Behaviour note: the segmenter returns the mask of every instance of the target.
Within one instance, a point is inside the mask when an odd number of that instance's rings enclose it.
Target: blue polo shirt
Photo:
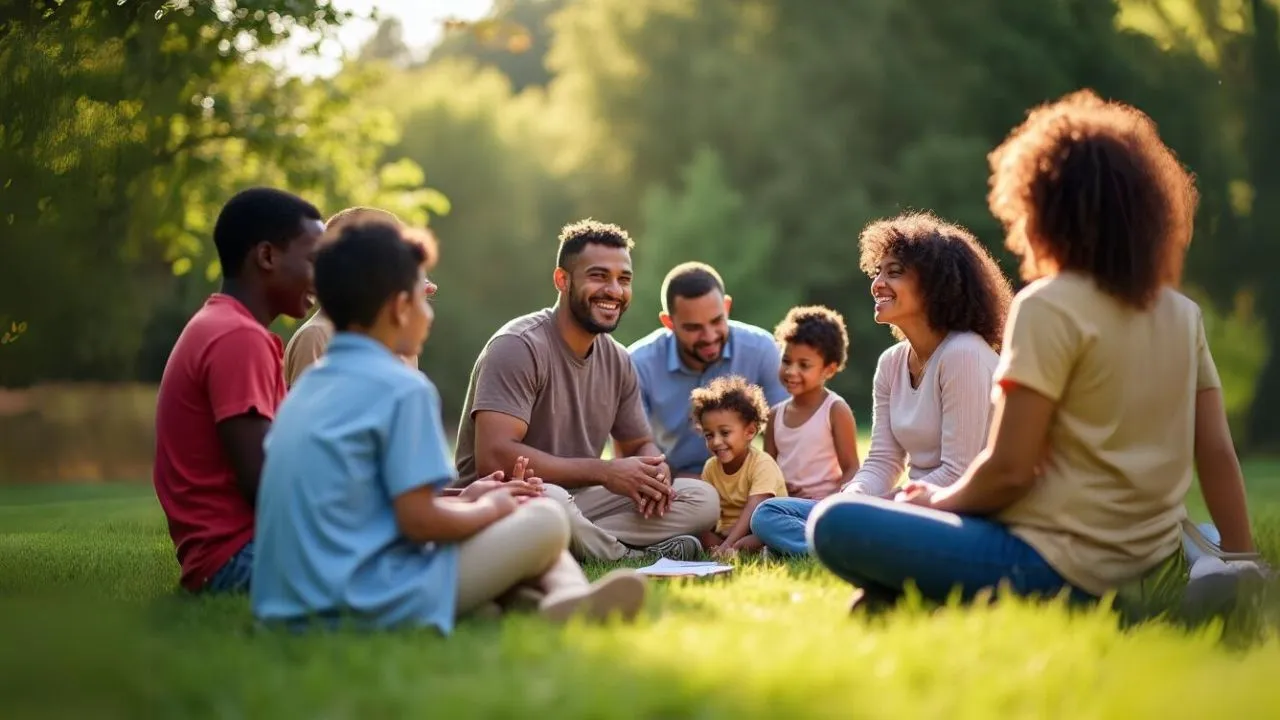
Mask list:
[[[415,544],[400,534],[392,499],[425,485],[443,489],[455,476],[443,428],[437,389],[423,374],[407,366],[384,346],[364,335],[339,331],[328,346],[325,355],[299,378],[280,406],[265,443],[266,456],[256,510],[256,536],[250,592],[253,613],[261,622],[297,627],[312,619],[353,621],[365,627],[432,626],[447,634],[453,630],[458,580],[458,546],[454,544]]]
[[[772,334],[758,327],[730,319],[730,330],[721,359],[700,372],[688,368],[680,358],[674,333],[661,327],[628,347],[638,374],[643,404],[659,448],[666,454],[668,463],[675,473],[699,476],[709,455],[703,436],[695,428],[690,417],[690,397],[694,389],[705,386],[719,376],[738,375],[762,387],[771,406],[790,397],[778,379],[781,355]]]

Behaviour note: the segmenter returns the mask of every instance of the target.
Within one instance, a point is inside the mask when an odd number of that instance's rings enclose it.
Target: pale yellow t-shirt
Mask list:
[[[738,520],[749,497],[753,495],[767,494],[779,497],[787,497],[785,478],[775,459],[764,452],[753,447],[735,474],[726,474],[718,460],[713,456],[704,465],[702,479],[714,487],[720,498],[721,513],[716,529],[717,533],[726,534]]]
[[[1071,272],[1033,282],[1015,297],[1007,323],[1001,359],[995,375],[997,383],[1012,383],[1030,388],[1055,401],[1044,472],[1027,495],[998,514],[1015,535],[1032,545],[1067,581],[1098,596],[1135,579],[1180,550],[1180,521],[1185,517],[1184,501],[1193,481],[1195,408],[1197,391],[1221,386],[1205,337],[1199,306],[1172,288],[1163,289],[1152,307],[1140,312],[1101,292],[1090,278]]]

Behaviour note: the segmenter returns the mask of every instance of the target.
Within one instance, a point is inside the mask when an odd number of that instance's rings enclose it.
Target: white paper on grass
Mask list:
[[[656,562],[649,566],[637,569],[637,573],[654,576],[695,576],[700,577],[728,572],[733,570],[733,566],[714,562],[682,561],[661,558]]]

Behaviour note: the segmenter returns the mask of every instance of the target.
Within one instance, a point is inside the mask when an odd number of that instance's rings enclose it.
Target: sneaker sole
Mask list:
[[[553,622],[562,623],[574,617],[581,617],[593,621],[600,622],[616,616],[628,621],[634,619],[642,607],[645,598],[646,584],[643,577],[630,570],[614,570],[589,586],[566,597],[549,597],[542,604],[540,612],[543,617]]]

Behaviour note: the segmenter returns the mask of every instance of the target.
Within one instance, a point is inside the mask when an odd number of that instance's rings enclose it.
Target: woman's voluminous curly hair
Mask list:
[[[938,332],[956,331],[977,333],[998,353],[1012,294],[1011,285],[989,252],[965,229],[942,220],[928,212],[910,212],[892,218],[875,221],[863,230],[860,237],[860,268],[870,276],[874,276],[883,258],[892,255],[907,268],[915,272],[929,325]],[[903,339],[900,329],[893,327],[893,334],[899,340]]]
[[[991,174],[988,201],[991,211],[1007,229],[1006,247],[1023,258],[1022,276],[1030,281],[1056,268],[1090,275],[1102,291],[1133,307],[1146,308],[1165,284],[1178,284],[1185,250],[1190,241],[1198,197],[1193,178],[1159,137],[1155,123],[1135,107],[1103,100],[1090,90],[1082,90],[1036,108],[989,157]]]

